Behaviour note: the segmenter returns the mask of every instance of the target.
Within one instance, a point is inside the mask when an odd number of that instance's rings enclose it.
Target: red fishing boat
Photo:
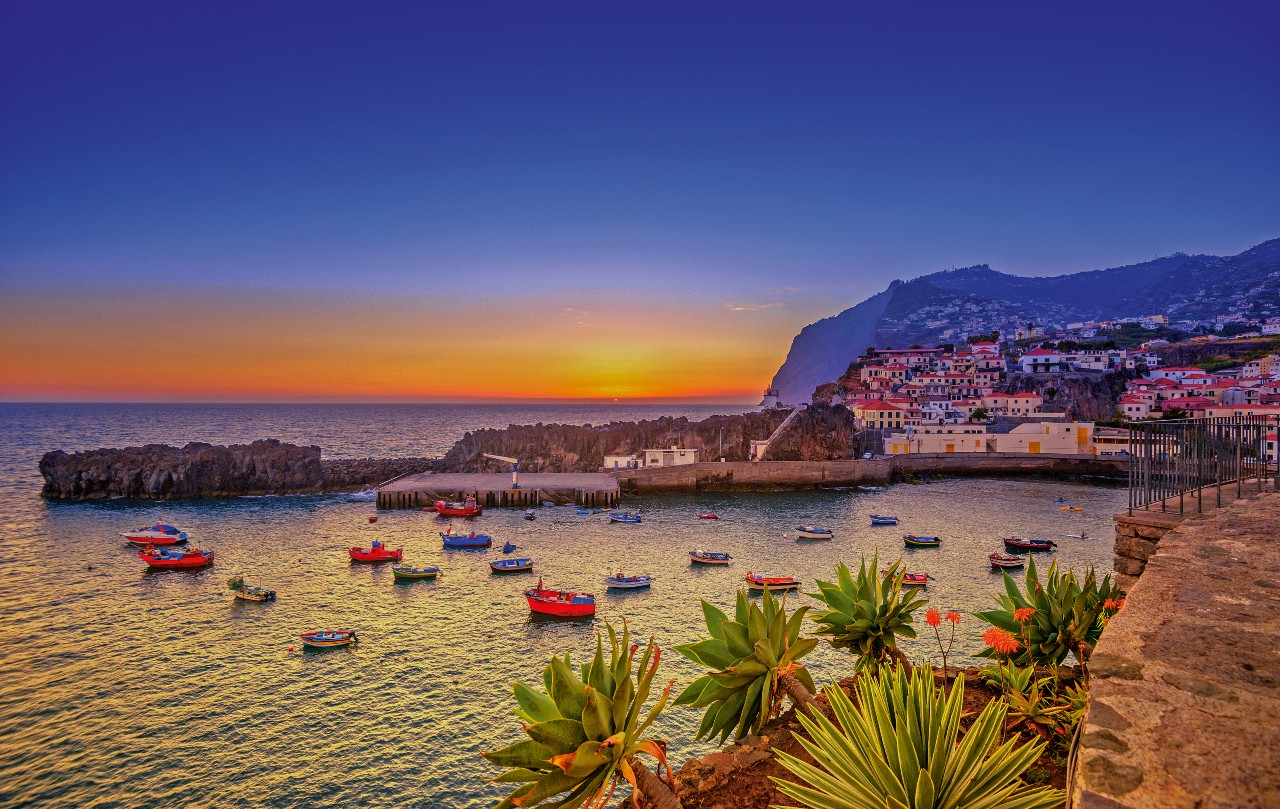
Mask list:
[[[149,566],[154,569],[169,569],[190,570],[203,568],[213,563],[214,559],[214,551],[202,551],[197,548],[188,548],[182,551],[173,550],[149,546],[137,555]]]
[[[801,583],[798,579],[789,576],[769,577],[749,572],[743,577],[749,590],[756,591],[782,591],[800,588]]]
[[[704,513],[698,515],[698,519],[707,520],[718,520],[719,518],[717,514],[711,513]]]
[[[136,547],[155,546],[172,546],[186,543],[189,535],[186,531],[164,523],[157,523],[152,525],[143,526],[133,531],[121,534],[127,539],[128,543]]]
[[[438,515],[451,517],[473,517],[481,515],[484,507],[479,506],[474,496],[468,496],[464,502],[454,502],[450,503],[443,500],[436,501],[434,509]]]
[[[379,541],[374,540],[370,549],[354,547],[349,548],[349,554],[351,559],[356,562],[373,563],[393,561],[402,561],[403,548],[398,548],[393,551],[389,549]]]
[[[578,593],[544,589],[541,576],[536,587],[524,591],[531,611],[535,613],[559,617],[589,617],[595,615],[595,600],[593,595],[588,593]]]
[[[926,587],[931,578],[927,573],[902,572],[903,582],[903,586],[913,586]],[[881,573],[882,577],[887,577],[890,571],[882,568]]]

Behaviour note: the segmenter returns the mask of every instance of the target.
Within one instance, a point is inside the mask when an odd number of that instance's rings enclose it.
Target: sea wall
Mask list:
[[[904,477],[931,474],[950,476],[972,475],[977,476],[1092,475],[1113,477],[1125,474],[1126,461],[1090,456],[1041,455],[1002,453],[949,453],[905,455],[863,460],[814,461],[704,462],[679,466],[615,471],[620,485],[627,492],[666,491],[779,490],[832,486],[883,485]]]
[[[57,451],[46,453],[38,465],[44,480],[41,495],[54,500],[96,500],[120,497],[163,499],[336,491],[373,486],[398,475],[430,468],[430,458],[322,460],[319,446],[305,447],[269,439],[242,445],[220,446],[196,442],[179,447],[158,444],[72,453]]]
[[[1103,634],[1090,660],[1091,690],[1081,738],[1072,806],[1082,809],[1162,809],[1166,807],[1232,808],[1280,806],[1280,685],[1280,545],[1275,539],[1280,520],[1280,493],[1268,491],[1189,517],[1160,536],[1120,611]]]

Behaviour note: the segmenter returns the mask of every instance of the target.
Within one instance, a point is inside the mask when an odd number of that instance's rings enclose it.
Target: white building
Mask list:
[[[679,448],[673,446],[668,449],[647,449],[643,450],[646,467],[666,467],[697,463],[699,459],[699,450]]]

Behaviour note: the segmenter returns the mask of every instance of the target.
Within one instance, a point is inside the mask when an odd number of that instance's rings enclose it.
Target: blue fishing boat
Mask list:
[[[907,547],[939,547],[941,543],[941,538],[934,536],[926,536],[904,535],[904,542]]]
[[[509,558],[489,561],[490,566],[493,571],[499,573],[505,573],[531,571],[534,567],[532,558]]]
[[[890,526],[898,524],[898,518],[895,516],[881,515],[874,515],[870,515],[870,521],[872,526]]]
[[[441,532],[440,535],[442,539],[444,548],[484,548],[492,545],[492,538],[488,535],[471,532],[467,534],[454,534],[447,532]]]
[[[727,553],[706,551],[702,550],[690,550],[691,564],[712,565],[728,565],[732,559],[731,555]]]
[[[524,515],[525,520],[532,520],[536,519],[536,513],[534,509],[530,508],[525,510]]]
[[[626,576],[619,572],[607,577],[604,580],[609,589],[638,589],[650,587],[653,581],[652,577],[646,574],[641,574],[630,576]]]
[[[642,518],[638,513],[626,512],[618,512],[608,514],[608,521],[620,523],[642,523]]]
[[[516,545],[508,541],[503,545],[502,550],[503,554],[508,554],[512,552],[517,549]]]
[[[583,516],[587,516],[592,514],[592,510],[588,508],[578,508],[575,512],[576,515]]]

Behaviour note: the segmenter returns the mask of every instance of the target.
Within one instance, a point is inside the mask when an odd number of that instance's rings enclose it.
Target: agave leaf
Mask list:
[[[533,785],[533,789],[517,797],[512,797],[512,803],[517,807],[534,806],[547,798],[572,788],[581,781],[581,777],[572,776],[557,770],[543,775],[543,777]]]
[[[722,628],[724,632],[724,639],[730,654],[737,660],[752,654],[753,650],[747,625],[736,621],[722,623]]]
[[[514,768],[509,770],[505,773],[491,780],[495,783],[516,783],[536,781],[544,776],[545,772],[522,768]]]
[[[575,719],[560,718],[547,721],[526,727],[526,731],[532,740],[553,750],[558,754],[567,751],[573,750],[587,739],[583,723]]]
[[[524,718],[531,724],[557,718],[561,716],[554,702],[549,696],[539,693],[521,682],[515,682],[513,686],[514,695],[523,713]]]
[[[723,633],[721,629],[721,624],[728,620],[727,615],[717,607],[711,604],[705,600],[701,600],[701,604],[705,622],[709,633],[713,639],[724,640]]]
[[[529,769],[544,771],[552,769],[549,760],[560,752],[530,739],[522,741],[496,751],[482,753],[483,757],[492,763],[500,766]]]
[[[593,688],[587,687],[587,702],[582,715],[582,725],[587,739],[600,740],[607,738],[613,734],[613,704],[611,700]]]

